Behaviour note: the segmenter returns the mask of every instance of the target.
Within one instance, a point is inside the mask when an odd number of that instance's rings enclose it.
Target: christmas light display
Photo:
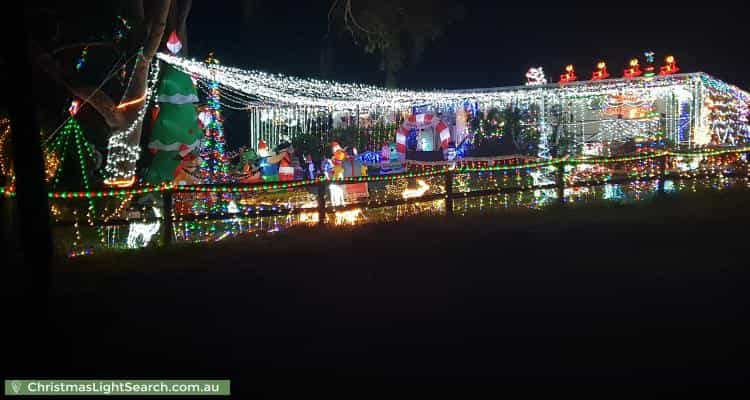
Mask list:
[[[655,75],[656,75],[656,70],[654,64],[654,52],[650,51],[646,51],[643,53],[646,61],[646,66],[644,67],[643,74],[644,77],[651,77]]]
[[[146,223],[134,222],[130,224],[127,242],[127,247],[131,249],[145,247],[148,245],[154,235],[159,232],[161,223],[157,221],[158,222]]]
[[[418,187],[414,189],[410,189],[408,188],[403,191],[402,196],[405,199],[417,198],[423,196],[431,187],[427,184],[426,184],[424,180],[417,180]]]
[[[625,69],[623,76],[626,78],[632,78],[637,77],[643,75],[643,71],[640,68],[639,62],[637,58],[632,58],[629,63],[629,67]]]
[[[72,101],[68,111],[71,116],[75,116],[78,112],[80,108],[81,104],[80,100],[76,99]]]
[[[84,65],[85,64],[88,51],[88,46],[85,46],[82,51],[81,55],[80,55],[75,67],[76,71],[80,71]]]
[[[749,185],[746,176],[734,181],[721,176],[725,173],[730,173],[745,164],[740,156],[750,148],[730,149],[688,152],[656,152],[636,156],[557,160],[547,166],[573,164],[566,168],[566,184],[583,186],[567,187],[564,192],[566,203],[588,202],[603,198],[619,201],[641,200],[653,196],[657,189],[660,162],[658,157],[669,156],[678,161],[670,168],[673,179],[695,179],[710,175],[709,186],[718,189],[729,187],[734,184]],[[557,199],[553,190],[538,187],[551,184],[544,165],[531,163],[500,166],[489,171],[481,169],[455,176],[454,190],[460,186],[463,179],[471,181],[468,193],[487,191],[491,193],[513,187],[521,192],[510,194],[491,194],[464,200],[456,199],[454,203],[455,215],[462,215],[468,212],[482,212],[507,207],[543,208]],[[232,207],[227,207],[225,220],[203,221],[182,221],[183,214],[171,214],[175,224],[174,240],[183,241],[213,241],[243,233],[275,232],[298,223],[316,223],[317,211],[296,213],[290,208],[285,209],[280,205],[267,208],[284,215],[264,217],[255,210],[249,212],[239,207],[240,213],[233,214]],[[386,206],[380,201],[368,202],[357,209],[337,211],[338,217],[329,211],[327,221],[331,224],[359,224],[367,221],[392,220],[394,210],[397,220],[402,216],[414,214],[431,215],[442,212],[445,203],[430,200],[411,205]],[[141,236],[155,230],[152,222],[132,221],[137,224],[132,235],[127,231],[132,247],[139,247],[154,239]],[[93,248],[84,246],[76,223],[72,254],[86,254],[92,252]],[[107,228],[102,246],[120,248],[127,247],[129,243],[117,244],[111,228]],[[402,198],[408,174],[393,179],[395,197]],[[665,190],[695,190],[697,182],[687,186],[680,181],[664,183]],[[198,187],[149,188],[149,190],[179,190],[184,194],[187,189],[206,193],[214,188]],[[636,181],[625,184],[612,184],[611,179],[626,176]],[[679,159],[689,160],[691,168],[679,168]],[[222,192],[227,193],[245,192],[227,185]],[[95,192],[76,194],[81,197],[96,196]],[[135,192],[135,190],[119,190],[110,192]],[[438,175],[435,182],[441,182],[444,178]],[[314,207],[316,203],[307,201],[309,207]],[[230,200],[228,204],[241,204]],[[258,216],[251,220],[242,218]],[[585,186],[592,185],[614,185],[612,186]]]
[[[6,118],[2,118],[0,121],[0,174],[5,180],[7,186],[14,178],[14,174],[10,158],[11,147],[10,144],[10,134],[11,130],[10,121]]]
[[[675,56],[670,55],[665,58],[665,65],[660,68],[660,75],[664,76],[674,74],[680,70],[676,63]]]
[[[179,53],[182,47],[182,44],[176,32],[177,31],[171,31],[170,35],[166,44],[167,47],[172,54],[176,54]]]
[[[200,169],[201,175],[206,182],[218,183],[230,181],[231,177],[229,173],[229,162],[225,150],[225,142],[223,130],[223,117],[221,111],[219,83],[215,80],[210,80],[208,88],[207,110],[205,111],[208,115],[204,115],[205,133],[200,145],[200,153],[202,161]],[[210,68],[219,65],[219,61],[214,57],[214,53],[210,53],[205,62]]]
[[[116,25],[114,29],[113,38],[116,44],[123,40],[125,36],[132,28],[126,19],[119,15],[115,18],[117,19]]]
[[[159,72],[159,61],[155,59],[150,69],[150,75],[146,90],[145,97],[135,118],[127,128],[112,134],[108,142],[105,184],[118,187],[128,187],[134,184],[136,178],[135,173],[136,163],[140,156],[141,149],[139,144],[130,144],[129,141],[132,134],[138,129],[140,129],[156,85]]]
[[[90,169],[89,167],[93,164],[94,156],[91,144],[86,139],[80,126],[75,118],[70,118],[65,124],[53,141],[44,146],[43,150],[45,162],[45,174],[48,181],[51,181],[51,189],[56,190],[62,176],[62,172],[66,160],[73,156],[78,160],[81,183],[84,190],[89,190],[90,186],[88,177]]]
[[[527,80],[525,85],[542,85],[547,84],[547,80],[544,74],[543,68],[539,67],[533,68],[532,66],[527,72],[525,76]]]
[[[222,95],[220,102],[223,107],[250,109],[251,136],[256,138],[260,135],[272,143],[278,143],[280,135],[287,134],[292,140],[310,126],[310,115],[331,115],[340,110],[381,117],[400,113],[416,104],[429,104],[431,110],[456,115],[456,128],[451,128],[450,137],[454,142],[465,133],[458,132],[458,113],[469,102],[485,110],[514,104],[524,109],[534,109],[535,115],[524,122],[524,132],[536,138],[529,148],[537,148],[539,157],[549,158],[550,149],[560,144],[552,137],[558,125],[562,129],[571,152],[577,153],[584,143],[612,136],[613,132],[603,132],[596,128],[602,126],[596,114],[590,115],[594,108],[586,108],[597,100],[608,96],[625,95],[637,98],[657,99],[652,111],[661,114],[660,121],[666,128],[664,133],[670,142],[690,147],[704,144],[699,138],[711,128],[706,118],[708,112],[701,111],[700,100],[707,92],[701,89],[710,86],[717,90],[729,92],[735,101],[750,101],[744,92],[704,74],[672,74],[649,78],[644,76],[611,80],[604,61],[599,63],[591,81],[569,81],[562,85],[529,85],[505,88],[425,91],[387,89],[368,86],[293,78],[221,66],[206,68],[205,64],[159,53],[158,57],[195,76],[201,89],[209,93],[208,83],[214,80],[218,82]],[[323,124],[305,134],[319,135],[321,144],[330,142],[329,131]],[[686,111],[690,120],[688,127],[681,121]],[[383,145],[377,142],[370,150]],[[457,147],[462,150],[466,142]],[[398,137],[389,139],[398,141]]]
[[[555,169],[564,168],[566,184],[583,186],[565,188],[566,202],[586,201],[597,196],[611,198],[641,198],[654,191],[656,180],[662,172],[662,157],[667,157],[669,175],[675,179],[696,179],[701,176],[714,176],[719,187],[728,185],[724,175],[737,172],[744,162],[740,157],[750,150],[741,146],[748,134],[748,93],[704,74],[661,74],[652,78],[638,77],[548,85],[542,84],[504,88],[452,91],[428,91],[392,90],[355,85],[328,83],[329,91],[313,95],[321,82],[277,76],[256,80],[246,71],[237,72],[219,65],[206,65],[206,75],[195,74],[199,88],[205,91],[211,100],[211,90],[221,91],[221,96],[215,96],[217,109],[227,104],[256,107],[258,114],[268,116],[269,125],[281,120],[289,127],[300,122],[299,115],[310,110],[329,116],[339,107],[358,106],[360,115],[380,116],[398,112],[403,120],[410,117],[408,106],[418,99],[428,100],[434,113],[454,110],[469,100],[480,109],[517,104],[523,113],[521,133],[536,131],[545,138],[552,134],[571,135],[575,145],[597,144],[596,154],[624,154],[612,152],[612,142],[632,142],[639,153],[614,157],[579,157],[583,151],[572,153],[569,159],[528,159],[506,164],[459,160],[455,165],[454,192],[522,190],[522,194],[503,194],[466,202],[484,207],[488,204],[525,204],[532,208],[542,207],[556,196],[541,186],[553,185]],[[258,228],[249,228],[241,218],[252,216],[260,218],[277,213],[281,216],[262,229],[268,233],[300,221],[301,203],[316,208],[315,191],[320,179],[240,185],[177,185],[173,182],[147,187],[91,191],[89,178],[82,175],[82,191],[59,191],[61,181],[54,181],[49,197],[59,206],[64,200],[87,199],[89,203],[89,225],[93,227],[96,216],[92,201],[101,199],[122,200],[112,213],[102,211],[100,220],[110,220],[124,211],[123,204],[134,196],[171,192],[175,203],[171,218],[182,226],[191,225],[209,240],[221,240],[238,232],[256,232]],[[329,204],[334,207],[362,207],[360,213],[342,211],[341,222],[371,220],[372,210],[387,205],[396,209],[410,209],[405,205],[392,206],[394,200],[442,197],[447,165],[419,165],[405,161],[408,172],[404,174],[361,176],[332,180]],[[67,147],[82,155],[79,159],[90,159],[91,147],[71,123],[51,144]],[[137,107],[145,114],[150,97],[154,96],[156,64],[152,69],[144,98],[121,102],[122,108]],[[369,199],[353,201],[345,197],[345,184],[373,183]],[[44,154],[52,176],[59,179],[72,154],[57,156],[54,151]],[[607,184],[625,178],[650,181],[631,185],[632,192],[591,188],[582,185]],[[668,139],[694,147],[703,143],[723,146],[686,152],[653,146]],[[184,221],[217,216],[235,217],[223,223],[229,231],[212,231],[215,222],[190,222]],[[134,231],[133,243],[144,243],[144,234],[154,229],[143,226]],[[214,120],[212,108],[208,107],[205,115],[193,117],[207,126]],[[205,201],[212,204],[200,209],[181,207],[182,203]],[[75,254],[85,254],[89,249],[81,249],[80,231],[76,233]],[[4,196],[14,196],[13,186],[0,188]],[[257,87],[270,97],[260,97],[247,89]],[[175,68],[185,71],[198,66],[186,64]],[[405,181],[416,179],[418,187],[409,187]],[[187,234],[191,229],[175,230],[175,235]],[[174,100],[178,94],[159,93]],[[337,220],[329,208],[329,222]],[[289,82],[299,83],[298,87],[284,86]],[[434,209],[442,206],[432,204],[424,207]],[[264,195],[273,201],[260,200]],[[678,191],[680,183],[672,183]]]
[[[335,207],[344,206],[346,205],[344,193],[344,189],[341,185],[331,184],[329,186],[330,198],[331,204]]]
[[[572,82],[577,80],[577,76],[575,74],[574,68],[572,64],[570,64],[565,67],[565,73],[560,76],[560,83],[565,83]]]
[[[601,61],[597,63],[597,68],[594,72],[591,79],[592,81],[608,79],[610,75],[607,71],[607,67],[605,61]]]

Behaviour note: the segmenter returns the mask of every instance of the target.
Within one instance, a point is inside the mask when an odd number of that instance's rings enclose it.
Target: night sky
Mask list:
[[[545,7],[536,2],[528,2],[532,7],[507,6],[498,1],[466,1],[466,18],[449,26],[447,33],[427,49],[421,62],[407,67],[402,73],[400,87],[411,88],[461,88],[515,85],[522,83],[528,67],[539,65],[556,81],[565,64],[574,63],[579,77],[589,77],[598,58],[606,60],[612,76],[620,76],[628,59],[650,49],[656,53],[656,61],[660,63],[666,54],[674,54],[684,72],[703,71],[746,89],[750,88],[750,80],[747,76],[748,55],[747,51],[748,29],[742,19],[745,14],[741,9],[698,7],[692,8],[672,2],[636,2],[634,7],[581,8]],[[215,51],[224,64],[309,77],[318,76],[321,39],[327,28],[328,0],[293,1],[289,0],[265,1],[246,25],[240,19],[240,7],[232,2],[222,2],[219,8],[214,1],[196,0],[189,20],[191,56],[201,58],[209,51]],[[383,84],[383,75],[378,69],[378,59],[354,46],[349,36],[345,34],[338,39],[332,76],[334,80]]]

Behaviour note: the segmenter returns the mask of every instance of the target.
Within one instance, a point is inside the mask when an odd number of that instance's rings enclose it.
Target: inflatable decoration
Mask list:
[[[398,129],[396,136],[396,147],[399,154],[399,160],[404,160],[407,149],[407,138],[411,129],[419,130],[427,128],[432,128],[439,137],[440,148],[445,150],[448,146],[451,138],[450,130],[447,124],[429,112],[424,114],[418,114],[409,116]],[[397,161],[391,158],[391,162]]]
[[[148,148],[155,156],[144,179],[149,183],[155,185],[174,180],[176,171],[185,158],[199,147],[202,131],[198,124],[198,120],[194,103],[198,102],[196,90],[190,77],[169,65],[165,65],[158,92],[159,111],[154,123]]]

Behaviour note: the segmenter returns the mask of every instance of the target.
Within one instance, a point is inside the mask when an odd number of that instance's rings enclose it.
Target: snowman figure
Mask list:
[[[305,159],[308,177],[311,180],[315,179],[315,166],[313,162],[313,160],[310,154],[306,154],[308,155],[305,155]]]
[[[334,164],[333,163],[329,158],[326,157],[325,156],[321,162],[321,170],[326,179],[331,179],[333,172],[334,168]]]

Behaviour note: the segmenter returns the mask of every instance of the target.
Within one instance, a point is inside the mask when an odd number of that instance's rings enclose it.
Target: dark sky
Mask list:
[[[406,68],[402,73],[400,86],[414,88],[460,88],[514,85],[522,83],[524,73],[530,66],[539,65],[556,81],[565,64],[573,63],[580,77],[589,77],[596,61],[601,58],[607,61],[612,76],[620,76],[627,60],[649,49],[655,52],[659,63],[667,53],[674,54],[684,72],[703,71],[749,90],[748,65],[748,27],[743,22],[744,10],[730,7],[692,7],[672,2],[641,1],[631,6],[551,8],[530,0],[527,7],[501,4],[505,1],[465,1],[466,15],[463,21],[450,25],[446,34],[427,49],[421,63]],[[201,58],[209,51],[215,51],[224,64],[309,77],[318,76],[321,39],[327,28],[328,0],[293,1],[289,0],[265,1],[246,25],[242,23],[239,4],[228,1],[217,7],[217,1],[196,0],[189,21],[192,57]],[[381,84],[384,76],[377,68],[377,59],[352,45],[349,36],[341,36],[337,43],[332,80]]]

